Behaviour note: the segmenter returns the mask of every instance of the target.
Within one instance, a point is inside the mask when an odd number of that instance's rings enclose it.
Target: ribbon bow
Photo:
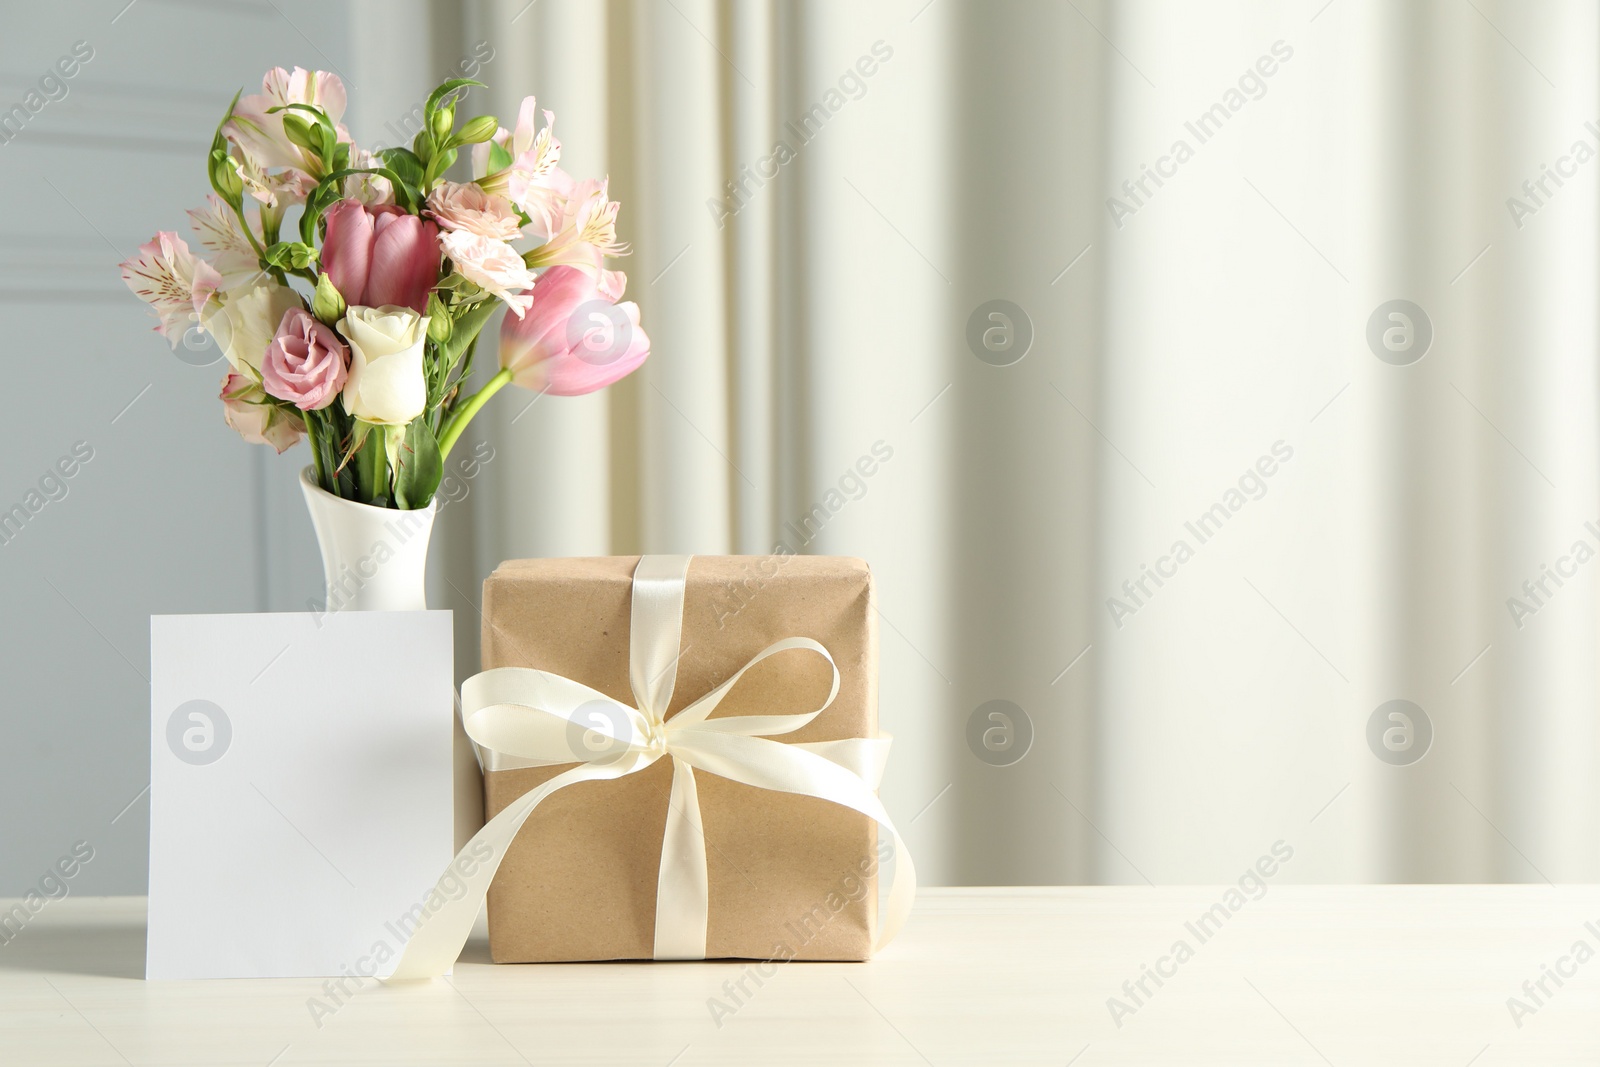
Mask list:
[[[826,648],[810,638],[790,637],[769,645],[715,689],[668,719],[680,650],[688,556],[643,556],[633,576],[629,677],[637,707],[630,707],[570,678],[528,668],[498,668],[468,678],[461,690],[463,723],[487,770],[575,763],[572,767],[516,799],[483,827],[456,858],[479,854],[486,843],[493,857],[462,876],[454,863],[429,896],[426,912],[389,979],[424,978],[448,973],[464,945],[498,866],[521,826],[546,797],[576,782],[622,778],[669,757],[674,769],[658,883],[654,959],[705,959],[709,881],[694,769],[757,787],[825,799],[872,817],[888,831],[895,845],[895,863],[876,947],[884,947],[904,924],[916,887],[911,857],[875,792],[891,740],[888,736],[793,744],[768,739],[803,728],[829,707],[839,691],[840,672]],[[833,672],[829,696],[814,712],[786,715],[710,716],[746,671],[770,656],[799,649],[822,656]]]

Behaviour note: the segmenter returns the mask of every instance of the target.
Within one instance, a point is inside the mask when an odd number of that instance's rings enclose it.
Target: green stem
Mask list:
[[[256,237],[246,218],[242,208],[242,201],[235,203],[229,202],[239,221],[241,229],[260,259],[265,259],[265,250]]]
[[[451,449],[462,434],[470,421],[491,397],[512,380],[512,371],[503,368],[490,379],[482,389],[465,400],[451,417],[440,436],[439,445],[441,459],[447,458]]]
[[[363,498],[362,502],[378,506],[387,506],[388,484],[387,459],[384,444],[385,427],[375,426],[369,432],[354,460],[357,468],[357,478]]]
[[[316,411],[306,411],[302,414],[309,446],[312,454],[313,468],[318,486],[328,492],[334,492],[333,485],[328,477],[323,457],[323,449],[321,435],[320,417]]]

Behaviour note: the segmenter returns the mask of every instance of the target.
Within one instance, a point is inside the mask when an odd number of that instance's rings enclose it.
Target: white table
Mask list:
[[[307,1000],[323,995],[322,982],[307,980],[144,983],[142,899],[70,899],[50,904],[0,952],[0,1065],[254,1065],[342,1064],[423,1065],[614,1064],[687,1067],[703,1064],[1075,1064],[1399,1064],[1449,1067],[1600,1062],[1600,959],[1560,964],[1574,973],[1517,1026],[1506,1003],[1581,940],[1600,952],[1600,887],[1275,887],[1243,908],[1203,944],[1185,927],[1222,896],[1214,887],[925,889],[903,938],[873,963],[782,965],[719,1026],[706,1005],[745,969],[741,963],[491,965],[482,943],[471,944],[453,979],[401,988],[364,988],[316,1025]],[[1179,938],[1196,950],[1160,987],[1117,1026],[1106,1001],[1160,959]]]

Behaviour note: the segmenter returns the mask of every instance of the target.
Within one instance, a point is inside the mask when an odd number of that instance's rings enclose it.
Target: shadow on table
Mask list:
[[[23,930],[13,940],[0,946],[0,972],[11,971],[45,972],[143,980],[145,971],[146,933],[143,922],[136,925],[107,925],[88,928],[44,925]]]

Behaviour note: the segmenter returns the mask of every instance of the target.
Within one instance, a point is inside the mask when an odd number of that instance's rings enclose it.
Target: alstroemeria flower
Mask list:
[[[175,232],[160,231],[152,241],[140,246],[139,255],[120,264],[122,278],[134,294],[149,304],[158,314],[161,323],[155,328],[176,348],[187,329],[197,322],[209,299],[222,283],[222,278],[207,261],[192,254],[188,246]]]
[[[346,107],[346,93],[342,82],[335,74],[310,71],[297,67],[291,72],[279,67],[268,71],[263,79],[263,93],[240,98],[231,118],[223,125],[224,134],[265,167],[287,167],[303,171],[313,176],[322,176],[322,165],[318,157],[290,141],[284,129],[284,115],[295,114],[303,121],[314,124],[314,117],[299,109],[271,112],[271,108],[281,108],[291,104],[311,105],[320,109],[335,126],[339,141],[349,142],[349,134],[340,123]]]
[[[441,239],[445,254],[453,263],[457,272],[481,288],[501,299],[520,319],[532,302],[532,296],[520,291],[533,287],[535,279],[519,253],[506,242],[462,230],[444,232]]]
[[[616,239],[615,224],[620,205],[607,199],[608,182],[586,179],[578,184],[565,202],[562,223],[554,237],[528,254],[527,264],[532,268],[566,265],[578,267],[598,279],[604,256],[620,256],[628,253],[629,247]]]
[[[343,180],[345,198],[353,199],[369,207],[375,207],[394,204],[394,190],[390,180],[380,175],[363,173],[351,175]],[[349,166],[354,169],[375,168],[383,165],[383,161],[373,153],[351,145]]]
[[[638,306],[632,302],[615,304],[625,280],[619,272],[609,272],[612,295],[601,291],[593,277],[572,266],[557,266],[540,277],[534,289],[532,308],[519,320],[508,318],[501,325],[499,359],[502,368],[512,372],[514,385],[558,395],[582,395],[609,385],[637,369],[649,355],[650,340],[641,328]]]
[[[262,360],[286,313],[304,306],[300,297],[294,290],[268,279],[228,294],[223,300],[211,302],[202,314],[202,325],[212,336],[236,372],[255,382],[260,382]]]
[[[492,139],[511,156],[511,166],[489,174],[490,146],[488,142],[474,146],[472,157],[475,182],[487,191],[506,197],[532,219],[527,235],[539,240],[548,240],[558,228],[562,218],[564,205],[574,186],[573,179],[558,167],[562,144],[553,135],[554,114],[547,110],[542,113],[545,121],[543,129],[536,126],[539,114],[534,97],[528,96],[522,101],[515,131],[500,128]]]
[[[252,283],[263,276],[257,254],[240,227],[237,215],[214,194],[208,194],[205,206],[187,211],[201,244],[215,255],[211,262],[221,277],[221,289],[230,290]]]
[[[244,187],[244,191],[266,209],[276,210],[280,216],[285,207],[302,205],[318,181],[301,169],[291,168],[268,174],[265,165],[240,146],[236,145],[229,156],[234,169]]]
[[[273,403],[258,384],[239,373],[231,371],[224,377],[219,398],[223,401],[225,422],[243,437],[246,442],[270,445],[280,454],[296,443],[304,433],[304,423],[299,417],[284,411]]]
[[[511,241],[521,236],[521,222],[511,202],[502,196],[490,193],[475,183],[460,184],[444,180],[427,197],[427,210],[446,230],[460,230],[503,241]]]

